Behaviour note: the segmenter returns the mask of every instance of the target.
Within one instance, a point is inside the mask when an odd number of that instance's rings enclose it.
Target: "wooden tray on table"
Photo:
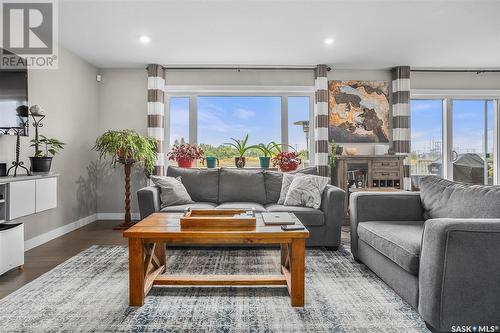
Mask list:
[[[180,224],[181,228],[188,228],[193,227],[198,228],[202,227],[207,228],[224,228],[247,227],[255,227],[256,223],[256,217],[255,210],[237,209],[192,209],[188,208],[184,211],[184,215],[180,219]]]

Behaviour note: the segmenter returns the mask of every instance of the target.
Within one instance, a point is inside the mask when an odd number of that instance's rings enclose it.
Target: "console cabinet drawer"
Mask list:
[[[383,160],[379,161],[374,161],[372,162],[372,166],[374,170],[385,169],[394,169],[399,170],[399,162],[396,160]]]
[[[400,174],[399,171],[395,171],[389,170],[387,171],[374,171],[373,174],[373,179],[398,179],[400,178]]]

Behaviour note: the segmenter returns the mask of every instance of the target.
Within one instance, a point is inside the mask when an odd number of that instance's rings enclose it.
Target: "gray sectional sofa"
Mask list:
[[[429,327],[439,331],[452,331],[453,326],[500,326],[500,187],[459,184],[430,176],[421,179],[420,192],[356,193],[351,196],[350,206],[351,214],[351,247],[354,258],[365,264],[420,313]]]
[[[182,212],[186,207],[199,208],[216,208],[220,209],[237,208],[254,208],[258,212],[293,212],[310,232],[310,237],[305,244],[309,246],[325,246],[331,249],[335,249],[340,245],[341,227],[344,215],[344,191],[328,184],[323,194],[321,208],[317,209],[302,207],[278,205],[282,181],[282,173],[275,171],[256,169],[232,169],[228,168],[214,169],[188,169],[169,166],[167,170],[167,176],[180,177],[183,184],[195,203],[191,204],[165,207],[160,210],[160,202],[159,187],[151,186],[141,189],[137,192],[141,219],[155,212]],[[310,168],[302,171],[306,173],[316,173],[316,168]]]

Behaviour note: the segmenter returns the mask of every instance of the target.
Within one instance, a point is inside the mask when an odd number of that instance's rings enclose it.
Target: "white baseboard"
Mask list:
[[[96,221],[97,218],[97,214],[93,214],[71,223],[70,223],[49,231],[40,235],[27,240],[24,243],[24,248],[26,252],[31,249],[70,232]]]
[[[66,234],[82,227],[98,220],[121,220],[125,217],[123,213],[96,213],[83,218],[55,229],[49,231],[40,235],[24,241],[24,247],[25,251],[29,250]],[[132,220],[140,220],[140,213],[132,213]]]
[[[97,220],[123,220],[124,218],[124,213],[97,213]],[[131,216],[132,220],[140,220],[140,214],[138,213],[132,213]]]

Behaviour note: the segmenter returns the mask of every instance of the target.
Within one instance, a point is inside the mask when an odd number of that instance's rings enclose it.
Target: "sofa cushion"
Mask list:
[[[315,167],[307,167],[299,169],[298,169],[289,173],[293,174],[298,173],[312,175],[319,175],[318,169]]]
[[[186,208],[199,209],[212,209],[216,207],[216,204],[209,202],[195,202],[193,203],[180,205],[168,206],[161,209],[162,212],[183,212]]]
[[[181,168],[173,166],[169,166],[167,169],[167,176],[174,177],[181,177],[181,181],[191,197],[195,202],[209,202],[218,203],[219,178],[219,171],[216,169]]]
[[[288,206],[276,204],[269,204],[265,206],[266,210],[270,212],[289,212],[294,213],[297,217],[304,225],[309,226],[320,226],[324,225],[324,213],[320,210],[312,208],[307,207],[293,206]]]
[[[434,176],[427,176],[420,179],[420,193],[422,204],[425,210],[425,219],[444,218],[500,218],[500,186],[472,185],[457,183]]]
[[[219,203],[232,202],[253,202],[261,204],[266,204],[266,193],[264,181],[264,172],[261,170],[243,170],[220,168],[219,189]]]
[[[250,202],[226,202],[221,204],[216,207],[218,209],[246,209],[250,210],[250,209],[254,208],[256,212],[262,212],[266,211],[265,207],[262,205],[258,203]]]
[[[271,203],[277,203],[280,196],[281,189],[282,185],[283,173],[275,171],[265,170],[264,175],[266,195],[266,203],[270,204]]]
[[[416,275],[418,274],[422,234],[424,221],[379,221],[375,222],[363,222],[359,223],[357,232],[359,238],[411,274]]]
[[[181,177],[176,178],[164,176],[151,175],[150,179],[154,184],[160,188],[160,192],[161,208],[168,206],[188,204],[193,202],[181,180]]]

